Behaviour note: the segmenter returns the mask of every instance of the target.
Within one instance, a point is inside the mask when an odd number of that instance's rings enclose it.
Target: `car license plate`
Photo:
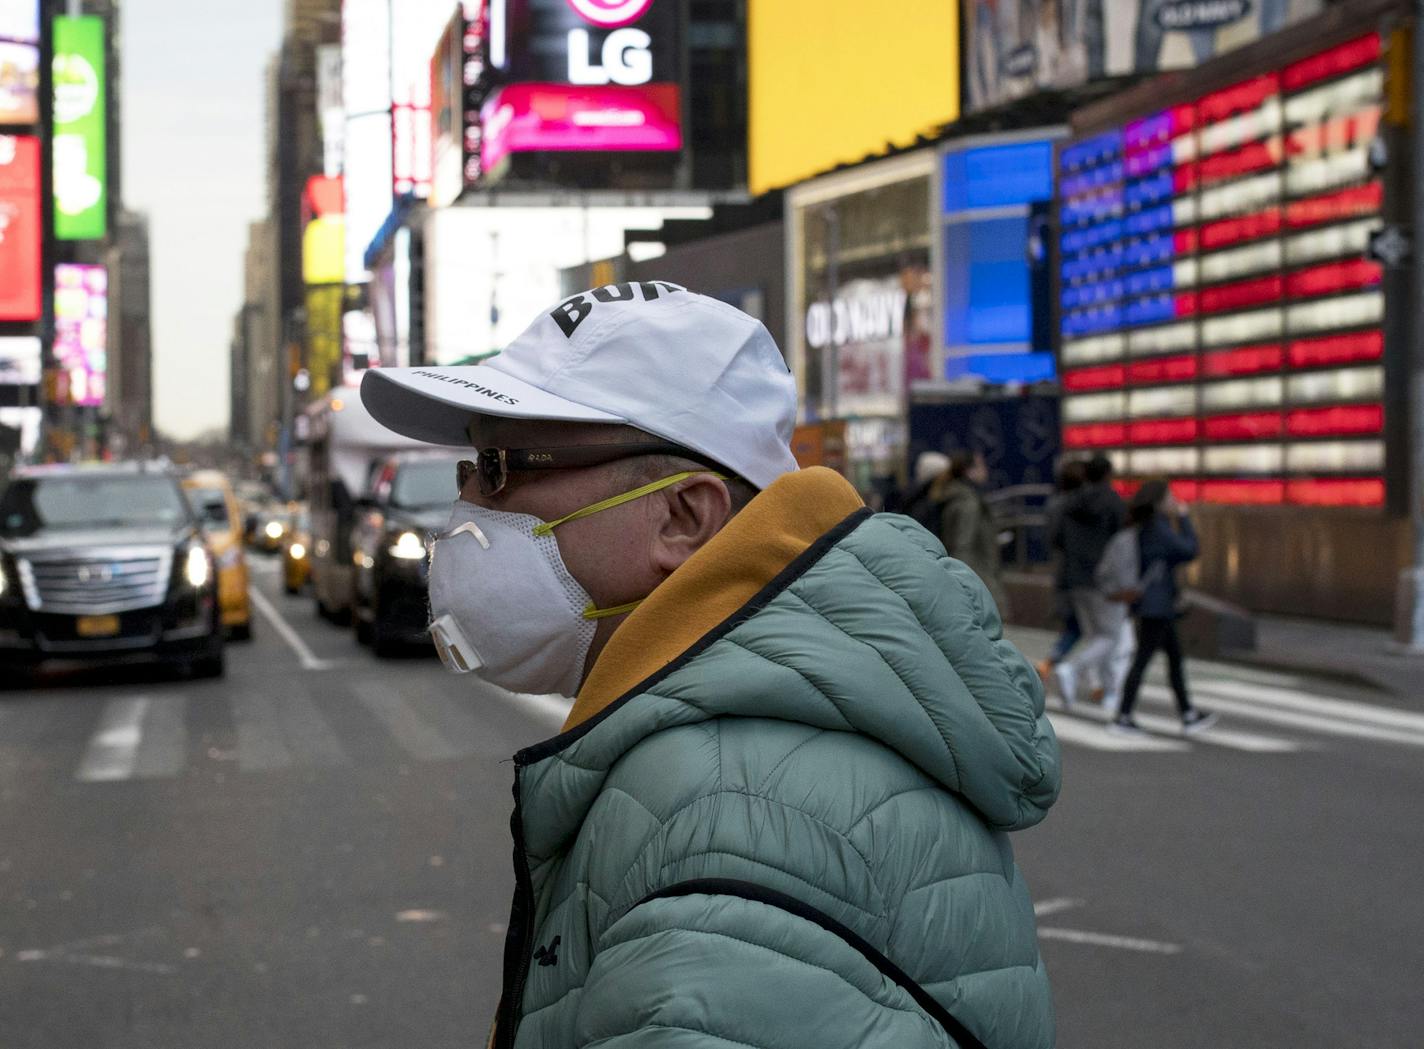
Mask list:
[[[118,615],[102,615],[78,616],[76,626],[78,637],[85,638],[110,637],[118,634],[120,630],[120,620]]]

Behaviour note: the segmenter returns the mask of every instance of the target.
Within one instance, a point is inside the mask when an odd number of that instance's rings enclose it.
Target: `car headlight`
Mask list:
[[[2,598],[7,594],[9,587],[8,576],[3,561],[0,561],[0,598]]]
[[[202,589],[208,582],[211,575],[211,567],[207,551],[201,546],[195,545],[188,548],[184,568],[184,575],[187,582],[195,589]]]
[[[300,542],[293,542],[289,547],[288,553],[293,560],[303,560],[306,556],[306,547]]]
[[[389,552],[392,557],[403,560],[423,560],[426,554],[426,548],[422,537],[412,531],[401,532],[396,540],[389,548]]]
[[[284,533],[284,527],[280,522],[274,521],[270,521],[265,527],[264,531],[268,538],[275,540],[279,539]]]

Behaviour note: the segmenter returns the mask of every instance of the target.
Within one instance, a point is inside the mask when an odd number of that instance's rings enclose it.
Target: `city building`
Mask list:
[[[153,444],[152,294],[148,220],[146,215],[123,210],[116,215],[106,262],[109,271],[108,368],[105,407],[109,428],[108,440],[111,448],[132,455]]]

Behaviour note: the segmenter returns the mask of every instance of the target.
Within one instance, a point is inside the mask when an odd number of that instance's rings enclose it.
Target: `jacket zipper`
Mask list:
[[[524,990],[534,947],[533,895],[522,824],[520,770],[517,766],[513,791],[515,801],[511,822],[514,851],[516,886],[505,950],[505,977],[500,1006],[497,1015],[494,1049],[512,1049],[517,1029]],[[517,951],[518,963],[512,975],[510,971],[511,952]]]

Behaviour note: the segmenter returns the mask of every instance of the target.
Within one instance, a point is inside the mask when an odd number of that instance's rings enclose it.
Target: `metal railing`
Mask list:
[[[1027,484],[1001,488],[986,494],[985,498],[999,529],[1005,567],[1021,570],[1047,563],[1049,550],[1046,533],[1047,503],[1054,490],[1053,484]]]

